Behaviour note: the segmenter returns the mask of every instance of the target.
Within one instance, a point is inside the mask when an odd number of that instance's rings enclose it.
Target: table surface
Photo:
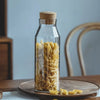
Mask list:
[[[5,99],[10,100],[26,100],[24,99],[28,100],[32,100],[30,99],[35,100],[41,100],[39,98],[32,96],[30,96],[21,92],[18,91],[18,87],[21,82],[30,81],[28,80],[2,80],[4,81],[0,81],[0,91],[3,91],[3,95],[2,100],[4,99],[5,100]],[[100,87],[100,75],[97,75],[93,76],[86,76],[72,77],[65,77],[60,79],[68,79],[83,80],[93,82],[99,85]],[[92,98],[82,99],[83,100],[100,100],[100,90],[97,96]]]

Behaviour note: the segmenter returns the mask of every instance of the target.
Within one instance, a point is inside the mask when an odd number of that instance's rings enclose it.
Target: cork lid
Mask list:
[[[40,19],[56,19],[56,13],[55,12],[51,12],[47,11],[49,12],[40,12]]]

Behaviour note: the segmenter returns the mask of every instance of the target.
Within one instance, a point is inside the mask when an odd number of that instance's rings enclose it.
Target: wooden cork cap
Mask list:
[[[55,24],[56,18],[56,13],[55,12],[51,12],[47,11],[49,12],[40,12],[40,19],[41,19],[45,20],[44,24]]]
[[[56,13],[55,12],[51,12],[47,11],[49,12],[40,12],[40,19],[56,19]]]

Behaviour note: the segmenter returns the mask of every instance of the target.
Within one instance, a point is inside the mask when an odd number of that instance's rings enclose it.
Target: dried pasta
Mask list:
[[[59,86],[59,47],[57,43],[49,42],[44,42],[43,44],[42,40],[40,43],[36,43],[36,73],[35,84],[35,88],[38,90],[58,90]]]
[[[49,93],[52,95],[78,95],[83,93],[83,91],[81,90],[75,89],[71,91],[67,91],[66,89],[62,89],[61,87],[60,91],[54,90],[49,90]]]

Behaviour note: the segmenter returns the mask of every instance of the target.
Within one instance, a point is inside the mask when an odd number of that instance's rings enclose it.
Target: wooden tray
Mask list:
[[[93,96],[96,96],[98,92],[99,88],[99,86],[91,82],[82,81],[74,80],[60,80],[60,88],[67,89],[69,91],[75,89],[79,89],[83,90],[83,93],[78,95],[69,95],[65,96],[59,95],[50,95],[49,93],[43,92],[36,92],[34,89],[34,81],[30,81],[24,82],[19,85],[19,89],[24,92],[30,94],[40,97],[43,96],[51,98],[57,98],[55,99],[64,98],[62,99],[69,98],[81,98]]]

